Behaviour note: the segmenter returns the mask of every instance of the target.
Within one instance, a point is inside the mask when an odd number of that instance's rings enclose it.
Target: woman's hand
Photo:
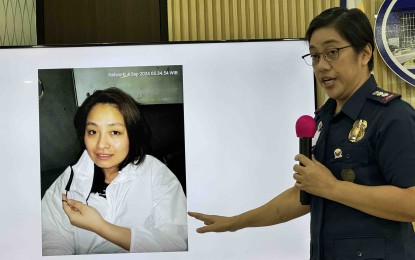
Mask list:
[[[311,160],[304,155],[300,154],[295,156],[295,160],[301,163],[302,165],[297,164],[293,166],[295,172],[293,177],[297,181],[295,185],[298,189],[303,190],[311,194],[327,198],[329,194],[338,180],[335,177],[328,168],[315,159],[313,155]]]
[[[197,233],[216,232],[237,231],[234,227],[236,223],[235,218],[215,215],[208,215],[200,213],[194,212],[188,212],[188,215],[197,219],[203,221],[206,226],[196,229]]]
[[[106,223],[98,211],[94,208],[84,204],[76,200],[72,200],[67,198],[65,194],[62,194],[62,206],[72,225],[83,229],[91,231],[95,233],[99,233]]]

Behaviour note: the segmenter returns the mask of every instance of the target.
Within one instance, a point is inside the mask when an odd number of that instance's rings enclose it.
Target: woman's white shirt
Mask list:
[[[130,252],[187,251],[187,219],[186,198],[177,177],[161,162],[148,154],[143,163],[137,166],[130,164],[123,168],[106,189],[106,199],[96,193],[89,195],[92,185],[94,173],[94,164],[85,151],[77,163],[73,167],[74,175],[68,197],[85,203],[88,197],[88,205],[96,209],[105,220],[116,225],[131,228],[131,239]],[[62,195],[69,180],[71,170],[69,166],[46,192],[42,200],[42,255],[51,255],[96,254],[129,252],[106,240],[92,232],[72,226],[62,207]]]

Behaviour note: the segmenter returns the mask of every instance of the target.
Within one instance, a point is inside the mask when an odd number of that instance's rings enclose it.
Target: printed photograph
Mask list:
[[[186,175],[183,100],[183,77],[181,65],[166,66],[152,66],[96,68],[38,69],[41,184],[42,252],[43,256],[64,255],[187,251]]]

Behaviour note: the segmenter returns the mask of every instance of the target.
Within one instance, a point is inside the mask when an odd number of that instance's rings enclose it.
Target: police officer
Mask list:
[[[189,211],[189,215],[203,221],[207,225],[196,230],[200,233],[234,231],[247,227],[268,226],[288,221],[311,212],[311,238],[310,259],[415,259],[415,235],[411,222],[415,222],[415,112],[412,107],[400,99],[400,95],[382,90],[377,84],[372,74],[374,45],[372,28],[366,15],[358,9],[336,8],[325,10],[311,22],[306,34],[309,45],[310,53],[303,56],[304,60],[313,67],[316,79],[329,97],[328,101],[314,114],[317,125],[316,143],[312,160],[301,154],[295,156],[295,160],[303,165],[293,165],[295,185],[262,206],[239,215],[231,217],[215,216]],[[300,189],[312,195],[310,205],[300,205],[299,200]]]

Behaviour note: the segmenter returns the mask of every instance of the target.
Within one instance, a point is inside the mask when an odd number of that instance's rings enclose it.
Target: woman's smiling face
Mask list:
[[[90,157],[95,164],[102,169],[104,173],[117,173],[119,169],[119,166],[127,156],[129,152],[129,140],[127,130],[123,116],[115,105],[104,103],[98,103],[92,108],[87,117],[84,139],[85,146]]]

